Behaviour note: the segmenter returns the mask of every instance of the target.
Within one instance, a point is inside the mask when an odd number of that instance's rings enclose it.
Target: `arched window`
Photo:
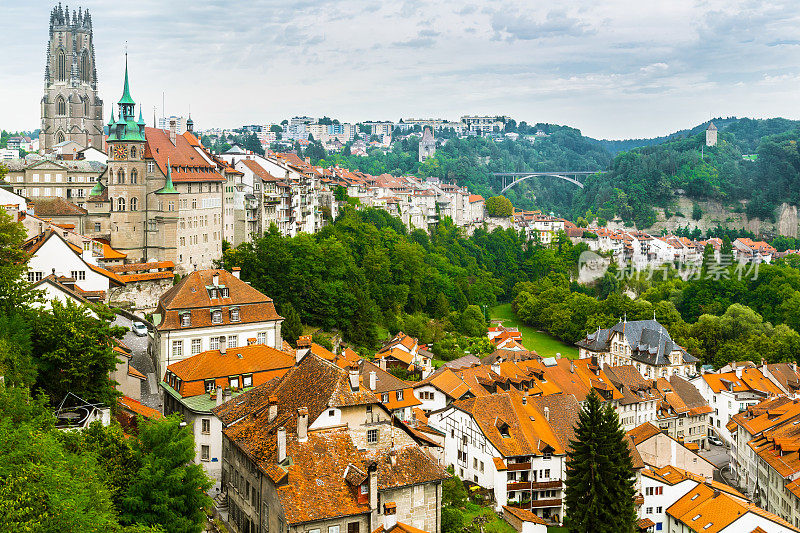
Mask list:
[[[64,134],[62,131],[58,131],[56,135],[56,144],[63,142],[64,142],[65,138]]]
[[[130,210],[133,211],[137,211],[138,209],[138,199],[134,197],[135,198],[131,198],[130,203]]]
[[[131,146],[130,151],[130,157],[131,159],[135,159],[136,157],[137,151],[135,146]],[[136,181],[132,182],[135,183],[135,182]]]
[[[81,80],[85,82],[90,82],[90,76],[89,61],[88,54],[86,50],[84,50],[81,57],[80,71],[81,73]]]
[[[117,183],[122,184],[126,183],[125,182],[125,175],[124,170],[119,170],[118,173],[117,177],[118,175]]]
[[[114,183],[113,178],[113,172],[110,168],[108,171],[108,184],[112,184]]]
[[[132,169],[130,175],[130,183],[135,184],[137,183],[138,178],[138,174],[136,170],[137,169]],[[136,148],[131,148],[132,152]]]
[[[90,111],[89,100],[87,97],[86,100],[84,102],[84,116],[87,118],[91,118],[90,115]]]
[[[66,103],[63,97],[59,96],[57,99],[56,103],[56,107],[57,115],[62,116],[66,115]]]
[[[59,50],[57,57],[57,77],[58,81],[62,81],[66,80],[66,58],[65,54],[63,50]]]
[[[120,196],[117,200],[117,211],[125,211],[125,198],[121,197]]]

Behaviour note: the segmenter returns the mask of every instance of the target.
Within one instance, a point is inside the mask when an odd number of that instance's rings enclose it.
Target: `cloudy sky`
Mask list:
[[[84,0],[81,5],[92,13],[100,92],[107,106],[121,96],[125,40],[128,44],[132,94],[151,118],[165,91],[167,114],[185,114],[190,106],[197,128],[273,122],[296,115],[329,116],[348,121],[430,117],[456,119],[464,114],[509,114],[518,120],[567,124],[599,139],[656,136],[703,122],[711,116],[800,117],[800,12],[796,1],[716,0],[569,0],[562,2],[534,0],[433,1],[323,0],[136,0]],[[31,129],[38,127],[50,2],[0,0],[3,53],[0,62],[0,128]]]

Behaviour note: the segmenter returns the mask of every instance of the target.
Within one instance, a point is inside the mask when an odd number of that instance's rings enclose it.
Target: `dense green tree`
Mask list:
[[[283,339],[287,341],[291,346],[296,347],[297,341],[303,332],[303,328],[299,314],[297,312],[290,302],[281,305],[281,312],[284,319],[283,323],[281,325],[281,332]]]
[[[12,314],[0,314],[0,375],[3,375],[6,385],[15,386],[32,386],[36,379],[36,366],[32,355],[31,331],[26,319],[20,311]]]
[[[566,464],[567,468],[565,505],[568,530],[577,533],[626,533],[634,531],[636,516],[634,501],[634,477],[630,454],[617,416],[610,404],[603,405],[596,393],[592,391],[579,415],[579,420],[575,430],[575,440],[571,441]]]
[[[493,196],[486,200],[485,207],[489,216],[494,217],[508,217],[512,215],[513,211],[513,207],[509,199],[504,196]]]
[[[34,298],[28,284],[24,279],[24,274],[27,269],[27,258],[25,253],[21,250],[20,246],[26,239],[25,231],[21,224],[13,220],[4,210],[0,210],[0,314],[8,314],[18,310],[31,302]]]
[[[194,463],[195,445],[191,427],[181,425],[181,420],[175,416],[140,424],[139,435],[133,443],[134,458],[142,465],[133,476],[121,503],[120,518],[124,523],[151,526],[158,525],[171,532],[182,533],[202,532],[205,521],[204,507],[212,503],[206,492],[213,484],[206,474],[202,466]]]
[[[31,322],[32,330],[33,357],[38,369],[35,389],[46,393],[53,402],[59,402],[69,391],[87,401],[112,404],[118,394],[114,387],[116,383],[107,378],[118,362],[112,344],[113,340],[122,336],[126,329],[110,325],[114,315],[99,306],[90,309],[68,301],[63,303],[53,299],[50,310],[42,309],[35,314]],[[91,315],[96,312],[98,319]]]
[[[481,310],[477,305],[469,305],[464,311],[461,318],[460,331],[471,337],[480,337],[486,334],[486,323],[483,312]]]
[[[116,515],[96,461],[92,455],[80,455],[71,453],[62,446],[53,427],[53,418],[42,398],[32,398],[26,389],[21,387],[5,388],[0,385],[0,531],[54,532],[98,532],[115,530],[117,524]]]

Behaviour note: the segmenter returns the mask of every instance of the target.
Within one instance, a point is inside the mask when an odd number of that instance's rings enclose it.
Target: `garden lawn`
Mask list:
[[[494,307],[489,310],[490,319],[495,320],[501,320],[503,325],[509,327],[517,327],[522,335],[522,343],[525,348],[529,350],[536,351],[541,357],[551,357],[559,353],[564,357],[572,359],[577,359],[579,354],[577,347],[569,345],[546,333],[526,325],[517,318],[512,309],[510,303],[505,303]]]

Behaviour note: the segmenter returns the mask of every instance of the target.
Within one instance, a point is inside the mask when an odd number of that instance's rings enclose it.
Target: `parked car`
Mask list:
[[[710,443],[716,446],[722,446],[724,445],[722,441],[717,436],[713,435],[709,435],[708,439],[709,443]]]
[[[134,322],[131,329],[138,336],[142,337],[148,335],[148,328],[144,323],[140,322]]]

